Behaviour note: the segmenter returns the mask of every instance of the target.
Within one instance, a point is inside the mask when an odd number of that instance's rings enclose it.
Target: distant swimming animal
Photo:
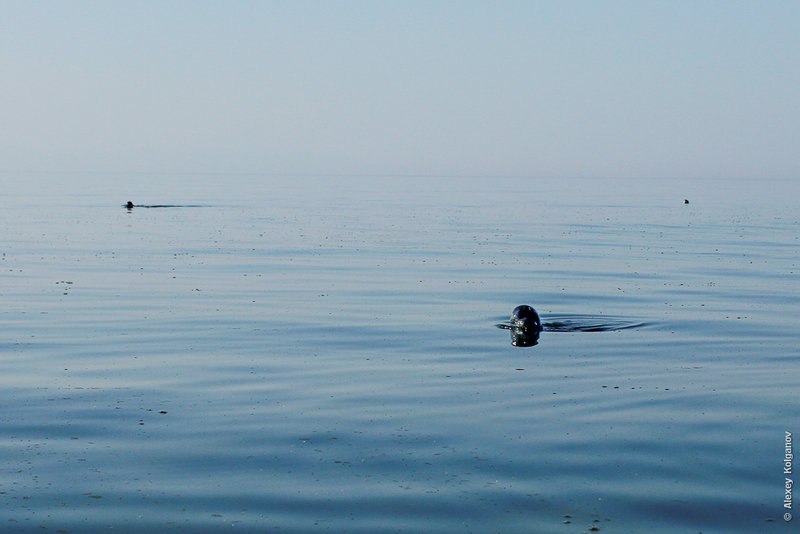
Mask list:
[[[688,199],[684,199],[683,203],[685,204],[689,204],[690,203]]]
[[[512,341],[512,345],[525,347],[537,345],[540,333],[543,329],[541,321],[539,316],[535,309],[527,305],[520,305],[514,309],[510,318],[510,326]]]
[[[144,208],[176,208],[199,207],[204,207],[201,205],[193,205],[185,204],[187,205],[171,204],[164,204],[144,205],[140,204],[136,206],[132,201],[128,201],[124,206],[130,211],[135,207]]]
[[[647,326],[653,323],[628,320],[624,318],[609,316],[598,316],[581,314],[559,315],[548,314],[545,318],[547,322],[542,322],[536,310],[527,305],[516,306],[513,311],[509,321],[494,325],[499,328],[510,331],[512,345],[520,347],[530,347],[538,344],[539,336],[542,331],[555,332],[606,332],[633,329]]]

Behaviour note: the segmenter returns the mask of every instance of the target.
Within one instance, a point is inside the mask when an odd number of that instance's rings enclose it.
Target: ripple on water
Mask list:
[[[544,317],[543,322],[544,331],[559,332],[599,332],[623,330],[644,327],[651,323],[623,318],[608,316],[570,314],[572,315],[549,315]]]

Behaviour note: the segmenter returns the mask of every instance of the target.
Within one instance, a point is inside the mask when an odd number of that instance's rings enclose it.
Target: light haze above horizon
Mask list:
[[[185,1],[161,2],[15,1],[6,2],[0,23],[2,119],[0,171],[407,175],[575,177],[794,179],[800,175],[797,153],[800,135],[800,1],[708,1],[374,1]]]

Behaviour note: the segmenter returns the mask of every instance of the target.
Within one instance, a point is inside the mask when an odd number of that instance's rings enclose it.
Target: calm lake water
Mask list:
[[[784,521],[786,432],[799,436],[800,188],[798,182],[590,180],[108,175],[16,175],[2,174],[0,276],[0,448],[0,529],[4,532],[147,532],[554,533],[797,532],[800,520]],[[543,332],[536,347],[513,347],[508,331],[496,328],[517,304],[532,304],[547,321],[590,321],[641,326],[601,332]],[[126,203],[192,206],[125,210]]]

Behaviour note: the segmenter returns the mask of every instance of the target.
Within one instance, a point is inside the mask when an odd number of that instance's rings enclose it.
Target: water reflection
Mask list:
[[[540,330],[533,330],[521,328],[509,327],[511,334],[511,344],[520,347],[526,347],[535,346],[538,342],[540,334]]]

